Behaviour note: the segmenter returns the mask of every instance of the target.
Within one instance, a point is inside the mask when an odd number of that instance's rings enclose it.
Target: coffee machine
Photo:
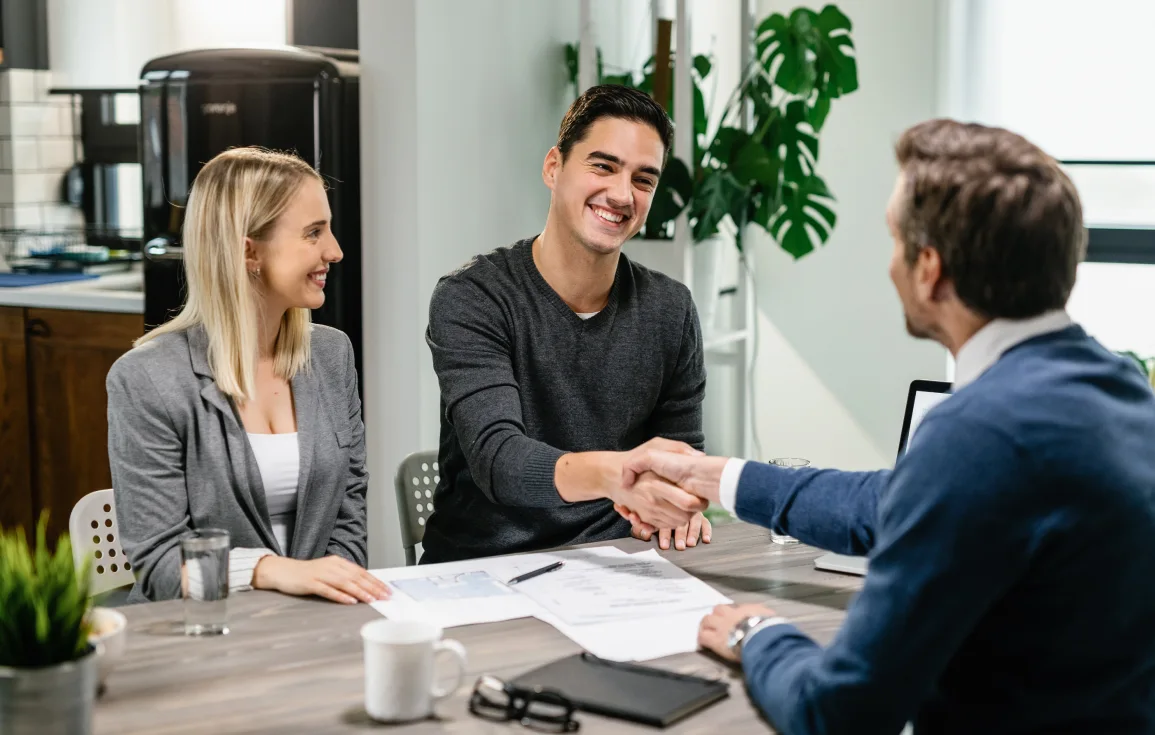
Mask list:
[[[185,300],[181,226],[191,184],[204,164],[219,153],[233,147],[256,145],[275,150],[293,152],[313,166],[327,182],[333,232],[344,253],[343,261],[332,266],[327,280],[325,304],[313,312],[313,321],[343,330],[353,342],[358,370],[361,362],[361,244],[359,166],[359,72],[356,52],[289,47],[281,49],[224,49],[188,51],[154,59],[143,66],[140,90],[143,199],[144,304],[146,329],[154,328],[174,316]]]

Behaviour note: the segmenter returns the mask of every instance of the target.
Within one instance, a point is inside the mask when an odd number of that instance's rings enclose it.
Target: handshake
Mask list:
[[[616,511],[633,523],[635,534],[647,540],[656,531],[666,532],[690,526],[708,506],[710,501],[718,501],[720,479],[727,460],[721,457],[710,457],[684,443],[656,437],[630,452],[624,453],[620,486],[609,494]],[[703,529],[703,540],[709,541],[708,530]],[[690,529],[695,541],[698,535]]]

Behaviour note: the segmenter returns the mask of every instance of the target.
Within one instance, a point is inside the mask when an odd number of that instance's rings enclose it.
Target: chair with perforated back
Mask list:
[[[81,498],[72,509],[69,522],[69,532],[75,564],[79,570],[87,559],[90,565],[90,595],[95,596],[117,588],[133,584],[135,580],[130,562],[124,554],[121,545],[112,489],[91,492]]]
[[[399,466],[395,481],[396,497],[401,524],[401,534],[407,565],[416,565],[416,545],[422,542],[426,520],[433,511],[433,495],[440,478],[437,451],[414,453],[405,458]]]

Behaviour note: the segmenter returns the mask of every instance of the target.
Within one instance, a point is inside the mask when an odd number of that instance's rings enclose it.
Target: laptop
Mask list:
[[[909,438],[925,416],[931,409],[950,395],[951,383],[939,381],[915,380],[909,386],[904,418],[899,442],[898,453],[899,459],[906,450]],[[867,558],[830,553],[815,559],[815,567],[818,569],[865,576],[867,569]]]

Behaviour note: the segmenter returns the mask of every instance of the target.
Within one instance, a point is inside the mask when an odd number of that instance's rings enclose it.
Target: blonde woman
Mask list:
[[[323,305],[326,273],[343,255],[330,229],[331,214],[322,179],[307,163],[293,156],[255,148],[238,148],[218,155],[195,177],[182,233],[188,294],[184,308],[173,320],[146,335],[113,366],[107,378],[110,459],[122,544],[137,578],[130,600],[179,598],[181,589],[179,538],[192,528],[223,528],[230,533],[229,587],[271,589],[294,595],[315,594],[344,604],[386,598],[388,588],[366,571],[364,433],[351,343],[342,332],[310,323],[310,311]]]

